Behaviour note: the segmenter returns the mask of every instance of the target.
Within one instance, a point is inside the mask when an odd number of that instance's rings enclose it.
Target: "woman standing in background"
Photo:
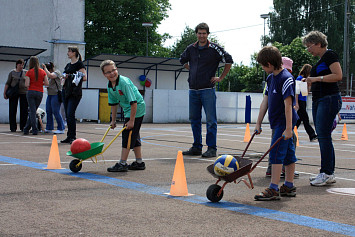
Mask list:
[[[20,129],[22,132],[27,122],[28,112],[28,105],[26,95],[27,89],[25,85],[25,75],[27,71],[23,69],[24,67],[24,59],[20,59],[16,61],[16,68],[9,73],[4,89],[4,96],[3,94],[5,100],[9,99],[9,114],[10,132],[16,132],[17,128],[16,117],[17,113],[18,101],[20,101]],[[19,88],[18,93],[16,96],[9,98],[5,95],[7,91],[10,86],[15,86],[19,82]]]
[[[67,138],[61,141],[61,143],[72,143],[76,138],[76,122],[75,113],[78,106],[82,97],[82,85],[83,81],[86,81],[86,72],[78,47],[74,46],[69,46],[67,55],[71,62],[67,64],[64,70],[63,76],[65,81],[63,88],[63,100],[65,111],[68,130],[67,134]]]
[[[48,93],[46,104],[47,121],[46,128],[45,132],[57,134],[64,134],[65,129],[63,119],[60,113],[60,109],[62,98],[61,92],[62,88],[60,76],[61,74],[59,70],[54,70],[54,63],[50,62],[42,65],[44,70],[49,78],[49,85],[47,89]],[[57,130],[53,132],[54,127],[53,114],[57,122]]]
[[[28,135],[31,127],[32,127],[32,135],[38,135],[38,129],[36,119],[36,112],[42,100],[43,96],[43,85],[48,86],[49,84],[46,72],[42,69],[40,67],[38,58],[35,56],[31,56],[29,63],[29,71],[27,71],[25,78],[25,84],[28,89],[27,94],[27,99],[29,106],[29,116],[27,120],[26,126],[24,128],[24,135]]]

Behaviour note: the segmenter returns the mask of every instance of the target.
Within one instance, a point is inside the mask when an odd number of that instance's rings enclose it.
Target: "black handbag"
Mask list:
[[[61,103],[62,103],[62,93],[59,89],[58,84],[56,82],[55,80],[55,82],[57,89],[58,102]]]
[[[21,79],[23,71],[21,71],[20,77],[17,84],[16,85],[12,87],[11,85],[9,86],[6,92],[6,97],[9,98],[17,97],[19,93],[19,83]]]

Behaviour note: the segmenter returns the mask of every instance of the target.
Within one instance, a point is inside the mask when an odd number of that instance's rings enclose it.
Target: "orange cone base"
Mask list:
[[[195,194],[186,193],[188,194],[186,195],[173,195],[170,193],[164,193],[165,195],[178,197],[189,196],[194,196]]]

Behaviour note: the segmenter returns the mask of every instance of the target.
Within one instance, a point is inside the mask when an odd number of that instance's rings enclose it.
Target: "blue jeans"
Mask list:
[[[65,110],[67,125],[68,129],[67,133],[67,137],[71,139],[76,139],[76,122],[75,113],[78,105],[79,105],[81,98],[82,97],[78,97],[70,96],[67,98],[66,98],[64,89],[62,92],[63,98],[63,102]]]
[[[24,128],[24,132],[28,133],[32,126],[32,132],[33,134],[37,134],[38,132],[38,130],[36,118],[36,112],[42,100],[43,96],[43,92],[36,91],[32,90],[28,90],[26,95],[28,104],[29,106],[29,116],[27,120],[27,122]]]
[[[202,121],[201,123],[202,115],[202,108],[203,106],[206,116],[207,123],[206,126],[207,130],[206,139],[206,143],[208,148],[217,149],[216,143],[217,129],[216,101],[215,89],[214,88],[210,89],[194,90],[189,90],[189,117],[193,134],[194,140],[193,147],[197,148],[202,149],[203,145],[202,144]]]
[[[325,173],[331,176],[334,172],[335,164],[335,154],[331,136],[332,127],[334,119],[341,108],[342,102],[340,94],[333,94],[314,100],[312,106],[312,110],[313,118],[320,148],[321,158],[321,166],[320,173]]]
[[[65,128],[64,124],[63,119],[60,113],[60,109],[61,103],[59,103],[58,99],[58,95],[49,95],[47,96],[46,105],[47,120],[46,129],[48,130],[52,130],[54,129],[54,125],[53,114],[57,122],[58,127],[56,128],[59,130],[64,130]]]

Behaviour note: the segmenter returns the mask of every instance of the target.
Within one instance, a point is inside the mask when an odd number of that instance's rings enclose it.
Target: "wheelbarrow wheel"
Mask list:
[[[69,167],[72,172],[76,173],[80,171],[82,167],[82,165],[81,163],[78,167],[77,165],[80,161],[79,159],[75,159],[71,161]]]
[[[222,187],[216,184],[212,184],[214,185],[210,185],[206,192],[206,195],[208,199],[212,202],[218,202],[222,199],[223,195],[223,189],[220,195],[219,197],[218,194],[221,188]]]

